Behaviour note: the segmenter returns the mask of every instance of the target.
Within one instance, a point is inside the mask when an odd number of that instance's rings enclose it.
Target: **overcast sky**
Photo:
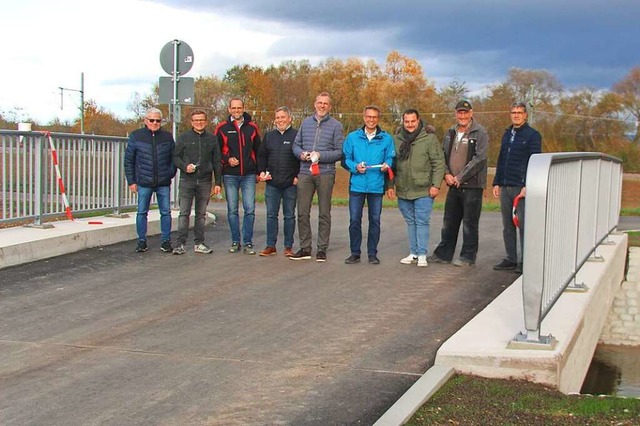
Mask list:
[[[127,108],[134,91],[145,95],[164,73],[159,62],[160,49],[173,39],[184,40],[194,51],[194,66],[187,76],[223,75],[226,69],[237,64],[265,66],[289,59],[308,59],[313,63],[329,57],[361,57],[383,63],[390,50],[396,50],[421,62],[428,78],[441,88],[455,79],[478,91],[504,80],[509,68],[546,69],[553,73],[567,89],[587,87],[606,90],[640,63],[640,0],[538,0],[534,1],[476,0],[394,0],[247,0],[243,1],[171,0],[148,1],[114,0],[99,2],[76,0],[22,0],[3,3],[0,18],[0,34],[4,42],[0,72],[0,111],[7,113],[20,107],[23,115],[45,122],[57,117],[65,121],[78,115],[80,72],[85,74],[85,97],[121,117],[132,117]],[[70,89],[63,91],[63,110],[59,87]]]

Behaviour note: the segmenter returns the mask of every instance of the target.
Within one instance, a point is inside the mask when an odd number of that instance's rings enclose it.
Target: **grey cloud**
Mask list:
[[[454,56],[459,65],[448,73],[465,75],[467,69],[489,76],[504,74],[511,67],[548,69],[567,85],[592,85],[604,87],[619,79],[638,63],[637,53],[629,48],[640,40],[640,26],[636,23],[640,12],[640,3],[636,0],[540,0],[533,2],[459,0],[454,3],[445,1],[329,0],[318,2],[303,0],[246,0],[238,2],[218,1],[205,3],[193,0],[161,0],[160,3],[191,10],[204,10],[234,19],[244,19],[248,26],[266,31],[276,22],[288,35],[270,52],[279,56],[340,57],[365,55],[381,60],[393,49],[422,61],[426,58]],[[483,55],[488,51],[493,53],[488,56]]]

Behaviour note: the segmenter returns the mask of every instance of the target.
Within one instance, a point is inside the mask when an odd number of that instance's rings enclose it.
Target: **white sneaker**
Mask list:
[[[401,259],[400,262],[402,264],[413,264],[417,263],[418,259],[418,256],[414,254],[410,254],[410,255],[406,257]]]
[[[213,250],[209,247],[203,243],[199,243],[201,244],[195,245],[194,250],[195,253],[209,254],[213,252]]]
[[[428,261],[427,263],[426,255],[419,255],[417,261],[417,266],[421,267],[425,267],[428,266]]]

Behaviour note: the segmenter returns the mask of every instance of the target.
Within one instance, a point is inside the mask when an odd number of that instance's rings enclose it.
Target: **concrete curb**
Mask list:
[[[15,227],[0,230],[0,269],[75,252],[89,248],[103,246],[136,239],[135,212],[126,217],[120,218],[102,216],[76,220],[55,222],[53,228],[44,229],[21,227]],[[160,235],[160,220],[159,211],[151,210],[148,214],[148,236]],[[178,211],[172,211],[172,231],[178,230]],[[208,211],[207,224],[216,222],[216,214]],[[193,227],[193,216],[189,224]]]
[[[401,398],[388,409],[374,424],[374,426],[393,426],[405,424],[418,409],[430,398],[438,391],[438,389],[452,377],[455,369],[445,366],[436,365],[431,368],[403,394]]]

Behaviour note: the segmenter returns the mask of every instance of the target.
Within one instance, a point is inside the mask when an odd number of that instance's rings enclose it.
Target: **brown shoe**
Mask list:
[[[275,255],[277,254],[276,249],[275,247],[271,247],[267,246],[264,250],[259,253],[260,256],[268,256]]]
[[[294,253],[293,252],[292,248],[288,247],[286,247],[284,252],[284,256],[289,257],[293,256]]]

